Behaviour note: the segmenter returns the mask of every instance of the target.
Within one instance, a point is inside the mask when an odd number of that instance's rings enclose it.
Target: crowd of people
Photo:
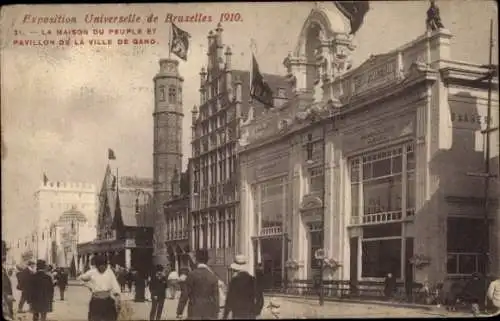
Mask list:
[[[112,267],[104,256],[94,256],[93,266],[76,278],[91,291],[88,309],[88,321],[116,321],[122,308],[123,293],[135,291],[135,301],[144,302],[144,293],[149,290],[151,305],[149,320],[161,320],[166,299],[175,299],[180,293],[176,311],[177,318],[182,319],[187,306],[187,318],[196,320],[235,319],[255,319],[261,314],[264,304],[262,273],[250,267],[245,256],[237,255],[229,268],[231,277],[227,287],[208,265],[208,251],[199,249],[196,253],[196,266],[190,270],[184,268],[177,271],[166,266],[157,265],[149,275],[117,266]],[[47,319],[47,314],[53,311],[53,304],[56,286],[59,290],[60,300],[65,300],[65,291],[68,284],[68,272],[62,268],[54,268],[41,259],[35,262],[29,261],[25,267],[16,266],[17,289],[20,293],[17,309],[20,313],[25,312],[24,305],[29,305],[34,321],[43,321]],[[479,285],[486,283],[475,275],[459,293],[470,295],[462,298],[471,302],[474,310],[484,299],[484,291],[496,314],[500,313],[500,279],[493,280],[485,292]],[[2,240],[2,295],[3,317],[7,320],[14,320],[14,303],[13,288],[5,263],[7,247]],[[394,285],[391,274],[386,279],[386,296],[391,296]],[[271,302],[269,308],[275,318],[279,318],[279,306]],[[451,298],[452,302],[456,302],[456,298]],[[448,293],[454,293],[448,289]]]

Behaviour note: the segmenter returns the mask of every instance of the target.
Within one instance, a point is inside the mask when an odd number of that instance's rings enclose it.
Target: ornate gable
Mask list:
[[[300,208],[300,211],[305,211],[320,208],[324,205],[321,198],[317,196],[313,195],[305,195],[303,198]]]

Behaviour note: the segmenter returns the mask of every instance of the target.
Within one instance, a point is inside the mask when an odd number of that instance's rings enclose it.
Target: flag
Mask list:
[[[116,176],[113,175],[112,185],[111,189],[115,189],[116,185],[116,178],[117,180]]]
[[[336,6],[346,18],[348,18],[350,23],[351,29],[350,34],[355,34],[359,29],[363,23],[364,17],[369,10],[369,1],[334,1]]]
[[[174,24],[172,22],[172,32],[170,46],[170,51],[185,61],[187,61],[187,55],[189,47],[189,38],[191,37],[189,33],[179,28]]]
[[[45,186],[48,182],[49,181],[48,178],[44,172],[43,177],[43,182]]]
[[[114,151],[112,149],[108,148],[108,160],[116,160],[116,157]]]
[[[272,108],[273,106],[273,93],[271,89],[264,79],[260,72],[258,64],[256,58],[252,53],[252,72],[251,89],[250,91],[251,97],[262,103],[267,107]]]

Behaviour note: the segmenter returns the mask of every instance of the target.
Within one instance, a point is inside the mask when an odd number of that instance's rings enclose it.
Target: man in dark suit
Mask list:
[[[245,257],[241,255],[237,255],[234,261],[231,265],[230,270],[234,273],[229,285],[228,291],[223,314],[223,319],[227,319],[230,312],[232,313],[232,319],[255,319],[261,313],[264,303],[263,292],[255,277],[249,274],[249,268]]]
[[[218,278],[207,265],[208,259],[208,254],[207,250],[198,250],[196,254],[197,268],[190,272],[187,277],[185,283],[185,289],[181,294],[177,308],[177,317],[180,318],[183,314],[185,306],[189,299],[187,318],[195,320],[213,320],[218,319],[219,309],[219,295]]]
[[[63,301],[64,301],[64,294],[68,284],[68,275],[64,269],[65,268],[58,268],[57,270],[56,279],[56,283],[60,291],[60,300]]]
[[[161,316],[163,311],[164,303],[166,298],[167,284],[167,277],[165,273],[164,269],[162,265],[157,265],[155,273],[152,276],[149,284],[151,296],[152,303],[150,313],[150,320],[161,320]]]
[[[54,287],[52,277],[47,274],[47,268],[45,260],[38,260],[36,264],[37,268],[37,272],[31,276],[28,288],[28,302],[30,303],[33,314],[33,321],[46,321],[47,313],[52,312],[52,307],[54,292]]]

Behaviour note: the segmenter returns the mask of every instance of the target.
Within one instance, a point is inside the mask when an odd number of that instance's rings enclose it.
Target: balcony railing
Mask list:
[[[361,216],[355,216],[351,217],[351,225],[359,225],[364,224],[362,225],[376,224],[400,221],[402,220],[402,211],[393,211],[391,212],[385,212],[372,214],[368,214]]]
[[[259,236],[266,236],[277,235],[282,234],[282,228],[279,226],[272,226],[274,227],[270,227],[262,228],[260,231]]]

